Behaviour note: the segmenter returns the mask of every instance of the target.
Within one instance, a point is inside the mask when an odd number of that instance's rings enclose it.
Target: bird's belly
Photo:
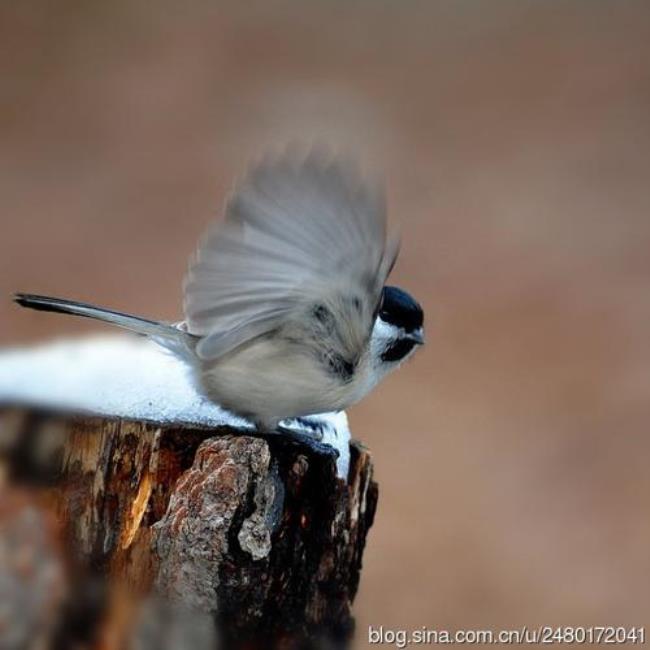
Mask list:
[[[330,373],[313,357],[305,352],[297,351],[290,346],[280,346],[276,343],[261,341],[202,367],[199,377],[202,389],[210,399],[230,410],[259,422],[276,422],[281,419],[301,416],[343,409],[356,400],[351,398],[349,385]]]

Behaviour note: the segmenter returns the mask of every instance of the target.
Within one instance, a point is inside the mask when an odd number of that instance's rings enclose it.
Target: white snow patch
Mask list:
[[[253,428],[251,423],[223,409],[200,394],[193,383],[190,372],[185,363],[148,339],[126,335],[106,335],[62,340],[27,348],[12,348],[0,350],[0,404],[27,405],[168,424],[192,424],[209,427],[228,426],[244,430]],[[348,473],[350,433],[346,413],[340,412],[311,416],[307,419],[323,426],[324,436],[322,441],[335,447],[339,453],[337,468],[340,477],[346,478]],[[288,428],[295,428],[288,421]]]

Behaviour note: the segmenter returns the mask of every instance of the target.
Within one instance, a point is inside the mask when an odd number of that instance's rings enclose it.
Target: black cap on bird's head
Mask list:
[[[406,332],[414,332],[422,328],[423,322],[423,313],[422,309],[415,299],[409,294],[401,289],[391,286],[385,286],[383,290],[378,316],[384,321],[402,329]]]
[[[378,313],[378,318],[385,323],[393,328],[395,336],[389,343],[381,355],[382,360],[388,362],[397,362],[402,360],[412,351],[415,346],[423,343],[423,310],[416,300],[409,294],[403,290],[392,286],[386,286],[383,290],[382,297]]]

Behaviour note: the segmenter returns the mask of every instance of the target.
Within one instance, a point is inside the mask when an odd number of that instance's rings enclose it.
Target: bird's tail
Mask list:
[[[29,294],[16,293],[13,300],[21,306],[37,310],[77,315],[106,322],[152,338],[171,349],[175,349],[184,344],[189,346],[192,336],[174,325],[150,320],[85,303],[45,296]]]

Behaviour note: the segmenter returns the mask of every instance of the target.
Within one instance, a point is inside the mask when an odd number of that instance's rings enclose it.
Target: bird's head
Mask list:
[[[409,357],[414,351],[416,347],[424,343],[423,322],[423,311],[417,301],[408,293],[396,287],[386,286],[383,290],[379,308],[373,329],[371,341],[371,346],[375,362],[386,372],[391,370]]]

